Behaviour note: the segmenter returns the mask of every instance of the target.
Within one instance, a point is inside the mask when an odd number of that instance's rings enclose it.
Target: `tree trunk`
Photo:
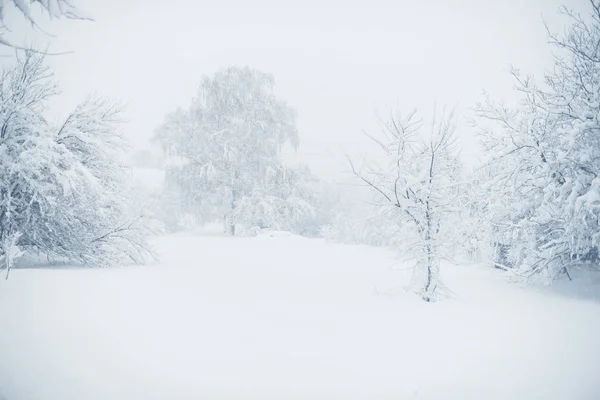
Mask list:
[[[230,214],[226,214],[225,216],[224,214],[223,225],[223,229],[224,233],[231,236],[235,236],[236,226]]]
[[[569,281],[573,281],[572,280],[570,273],[569,274],[568,270],[566,266],[564,268],[563,266],[563,271],[567,276],[569,280]]]
[[[225,215],[225,222],[224,220],[225,228],[225,233],[231,236],[235,236],[236,226],[233,215],[235,214],[236,201],[237,193],[234,189],[231,194],[232,194],[229,213]]]
[[[425,244],[427,275],[423,293],[423,301],[430,302],[434,301],[434,293],[436,288],[434,285],[435,273],[434,269],[435,257],[432,240],[432,226],[430,205],[429,201],[426,201],[426,206],[425,217],[426,223],[424,239],[425,239]]]

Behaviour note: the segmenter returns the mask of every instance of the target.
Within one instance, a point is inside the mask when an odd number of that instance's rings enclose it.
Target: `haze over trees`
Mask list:
[[[306,169],[292,169],[281,162],[282,146],[289,145],[296,149],[299,141],[294,112],[285,102],[273,94],[274,78],[268,74],[248,68],[229,67],[219,71],[212,77],[205,76],[196,96],[187,110],[178,110],[167,116],[164,123],[157,130],[156,139],[162,147],[173,159],[167,170],[168,184],[180,191],[182,197],[190,212],[200,218],[202,209],[208,210],[208,215],[204,214],[204,218],[222,218],[226,231],[231,235],[235,235],[238,223],[252,226],[289,229],[303,217],[310,217],[314,211],[304,187],[310,178]]]

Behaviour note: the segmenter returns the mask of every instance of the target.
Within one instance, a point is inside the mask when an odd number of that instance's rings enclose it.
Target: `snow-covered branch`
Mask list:
[[[42,51],[34,50],[26,46],[16,44],[7,39],[3,33],[8,30],[6,22],[6,11],[13,6],[16,10],[35,30],[43,32],[34,16],[35,12],[32,10],[32,6],[39,8],[42,12],[50,18],[61,18],[85,20],[93,20],[73,4],[74,0],[0,0],[0,45],[6,46],[14,49],[40,53],[41,54],[53,54],[46,51]]]
[[[493,241],[506,251],[497,263],[514,268],[514,273],[529,282],[534,279],[550,281],[562,275],[568,276],[568,268],[585,266],[598,261],[600,230],[595,181],[600,171],[600,126],[598,110],[600,103],[600,3],[591,0],[592,14],[589,21],[567,9],[562,11],[571,18],[572,24],[564,35],[555,35],[548,30],[551,42],[567,54],[556,57],[553,72],[546,74],[543,85],[513,73],[521,100],[517,108],[499,107],[488,99],[478,110],[480,116],[492,122],[492,126],[485,127],[482,134],[486,148],[495,151],[486,167],[489,174],[496,176],[489,186],[487,209],[490,213],[494,230]]]

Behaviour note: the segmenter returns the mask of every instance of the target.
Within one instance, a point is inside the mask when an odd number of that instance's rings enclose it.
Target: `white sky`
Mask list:
[[[39,45],[51,43],[50,51],[73,50],[73,54],[48,58],[64,93],[52,105],[57,115],[62,115],[91,92],[98,92],[122,100],[128,107],[126,133],[137,145],[144,146],[166,113],[189,103],[203,74],[211,74],[221,66],[246,65],[275,74],[276,92],[298,110],[301,145],[297,158],[310,164],[315,172],[327,178],[337,177],[347,167],[343,162],[343,151],[355,152],[366,144],[361,129],[375,130],[375,111],[394,107],[430,109],[434,103],[460,106],[464,110],[479,100],[483,88],[498,96],[509,96],[512,83],[506,72],[508,65],[513,64],[525,71],[539,73],[550,61],[550,53],[541,14],[552,27],[562,31],[563,19],[556,14],[559,5],[566,4],[587,13],[586,0],[450,0],[296,1],[108,0],[72,0],[96,22],[41,19],[41,26],[55,37],[33,32],[16,13],[8,14],[8,24],[12,31],[9,37],[18,42],[33,41]],[[472,157],[476,152],[469,131],[463,131],[464,155]]]

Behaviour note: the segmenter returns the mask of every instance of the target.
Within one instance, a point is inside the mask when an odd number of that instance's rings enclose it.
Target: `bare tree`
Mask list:
[[[413,289],[427,302],[438,300],[446,295],[446,289],[439,278],[439,263],[443,256],[442,251],[446,217],[452,210],[452,205],[456,197],[456,180],[459,166],[455,143],[455,123],[454,112],[447,115],[443,113],[438,120],[434,112],[429,133],[422,135],[423,122],[416,117],[416,111],[405,116],[391,115],[388,121],[383,121],[383,130],[379,137],[367,135],[378,147],[383,157],[372,158],[383,162],[364,163],[359,169],[349,157],[350,165],[353,173],[377,195],[384,205],[397,210],[406,229],[412,229],[413,239],[408,242],[406,247],[416,261],[413,277]]]

